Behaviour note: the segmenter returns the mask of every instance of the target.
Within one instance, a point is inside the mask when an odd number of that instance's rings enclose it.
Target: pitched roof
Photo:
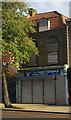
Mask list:
[[[33,21],[34,21],[38,22],[40,19],[45,18],[49,19],[51,23],[50,29],[53,29],[61,26],[65,24],[66,24],[66,19],[69,18],[56,11],[50,11],[52,12],[39,13],[38,13],[34,15],[30,16],[30,20]]]
[[[31,16],[30,19],[34,21],[41,20],[39,19],[45,18],[49,18],[47,19],[54,17],[64,16],[66,19],[67,17],[56,11],[50,11],[52,12],[39,13],[36,14]]]

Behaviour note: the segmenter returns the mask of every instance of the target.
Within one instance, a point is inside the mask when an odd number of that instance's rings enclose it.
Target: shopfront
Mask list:
[[[17,102],[22,103],[33,103],[31,104],[36,103],[36,104],[38,103],[42,104],[61,105],[68,105],[68,90],[67,77],[65,73],[64,75],[64,68],[60,66],[55,66],[57,67],[46,67],[30,69],[22,70],[19,71],[19,79],[17,83]]]

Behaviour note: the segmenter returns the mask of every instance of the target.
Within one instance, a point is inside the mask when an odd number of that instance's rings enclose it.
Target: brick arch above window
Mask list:
[[[46,42],[49,43],[58,43],[59,41],[58,37],[56,36],[50,36],[52,37],[48,37]]]

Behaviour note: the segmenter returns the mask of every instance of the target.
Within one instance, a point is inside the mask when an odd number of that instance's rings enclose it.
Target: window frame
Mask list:
[[[50,29],[50,21],[48,19],[44,18],[43,18],[39,20],[39,32],[41,32],[46,31]]]
[[[47,47],[47,59],[48,59],[47,62],[48,65],[52,65],[52,64],[58,64],[58,42],[54,42],[54,43],[48,43],[48,45],[47,46],[49,46],[50,45],[50,47]],[[53,47],[53,49],[52,48],[49,48],[55,44],[56,47]],[[51,59],[53,59],[54,58],[55,60],[52,61]],[[50,49],[48,50],[48,48]],[[54,49],[55,48],[55,49]],[[51,57],[52,57],[52,58]]]
[[[58,64],[58,52],[56,51],[56,52],[50,52],[48,53],[48,64]],[[52,59],[54,58],[54,60],[53,61],[51,60]],[[49,56],[49,55],[51,55]],[[50,58],[49,58],[50,57]],[[52,57],[52,58],[51,58]]]

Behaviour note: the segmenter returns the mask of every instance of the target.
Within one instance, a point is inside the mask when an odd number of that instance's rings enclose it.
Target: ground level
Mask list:
[[[15,107],[10,109],[9,107],[9,109],[4,107],[4,104],[2,104],[2,108],[5,110],[15,110],[22,111],[20,110],[25,111],[33,111],[46,112],[51,112],[56,113],[54,112],[59,113],[66,113],[67,114],[71,112],[71,106],[55,106],[57,105],[53,106],[55,105],[41,104],[11,104]],[[1,106],[1,105],[0,104],[0,106]]]
[[[19,111],[21,112],[17,111],[3,111],[2,114],[2,118],[67,118],[65,119],[70,118],[70,115],[68,114],[61,114],[53,113],[49,113],[35,112],[23,112]]]

